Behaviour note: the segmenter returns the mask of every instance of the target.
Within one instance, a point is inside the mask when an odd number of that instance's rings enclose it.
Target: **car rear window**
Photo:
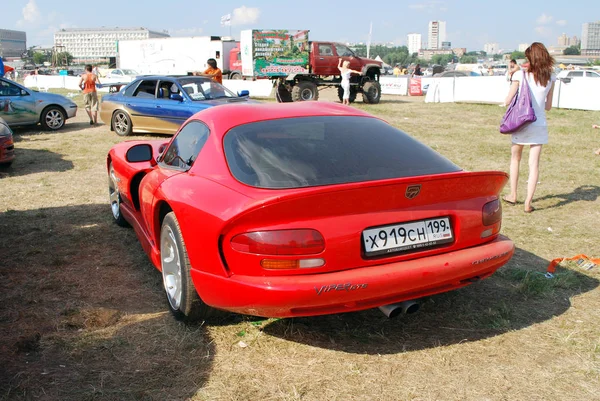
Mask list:
[[[460,171],[460,168],[430,148],[390,125],[378,119],[368,117],[328,116],[283,119],[264,121],[242,125],[232,129],[224,136],[224,149],[228,165],[233,176],[242,183],[256,187],[272,189],[295,188],[435,174]]]

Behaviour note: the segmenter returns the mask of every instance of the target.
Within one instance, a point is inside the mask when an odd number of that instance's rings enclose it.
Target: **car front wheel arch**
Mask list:
[[[111,129],[120,136],[126,136],[130,135],[133,131],[133,126],[131,118],[127,112],[123,110],[119,109],[114,111],[111,120]]]
[[[63,127],[66,121],[67,115],[66,111],[62,106],[56,105],[50,105],[45,107],[40,115],[40,119],[39,121],[43,128],[47,130],[57,130]]]

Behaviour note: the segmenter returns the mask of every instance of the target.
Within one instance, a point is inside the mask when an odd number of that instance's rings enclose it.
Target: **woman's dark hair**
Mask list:
[[[217,68],[217,63],[215,59],[211,58],[207,60],[207,64],[211,67],[213,68]]]
[[[86,65],[85,66],[85,70],[88,72],[92,72],[92,65],[88,64]]]
[[[515,59],[511,59],[510,62],[511,63],[517,64],[517,61]]]
[[[528,73],[529,72],[533,74],[535,82],[543,86],[547,85],[551,78],[555,62],[554,58],[549,53],[545,46],[539,42],[535,42],[525,50],[525,55],[529,61]]]

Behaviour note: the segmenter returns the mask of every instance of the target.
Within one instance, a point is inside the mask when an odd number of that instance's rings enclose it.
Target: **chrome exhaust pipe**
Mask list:
[[[383,313],[390,319],[395,317],[401,314],[412,314],[417,312],[420,308],[420,304],[415,300],[407,300],[409,301],[404,301],[400,303],[385,305],[379,307],[382,313]]]

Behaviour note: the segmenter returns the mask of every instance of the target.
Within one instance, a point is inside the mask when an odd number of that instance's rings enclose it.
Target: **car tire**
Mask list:
[[[235,80],[240,80],[242,79],[242,75],[240,73],[234,72],[236,73],[231,73],[230,78],[228,79]]]
[[[45,130],[50,130],[54,131],[59,129],[63,127],[66,120],[65,113],[61,107],[55,106],[47,106],[42,112],[40,116],[40,122],[42,126]]]
[[[308,81],[301,81],[294,85],[291,92],[293,102],[304,101],[314,101],[318,100],[319,96],[317,85],[315,83]]]
[[[381,87],[378,81],[367,81],[363,86],[363,102],[370,104],[379,104],[381,97]]]
[[[112,120],[112,127],[116,134],[120,136],[126,136],[131,135],[132,131],[132,124],[131,119],[126,112],[121,110],[117,110],[113,115]]]
[[[0,163],[0,168],[9,168],[12,164],[13,162],[12,161],[8,162]]]
[[[357,92],[356,87],[351,85],[350,88],[350,92],[349,101],[350,103],[354,103],[356,99],[357,95]],[[343,103],[343,97],[344,91],[343,89],[340,85],[338,88],[338,97],[341,103],[342,101]]]
[[[122,227],[127,227],[129,225],[122,215],[121,206],[121,197],[120,193],[118,189],[118,180],[115,173],[112,162],[109,166],[108,184],[109,194],[109,199],[114,222],[118,225]]]
[[[163,279],[163,284],[169,308],[176,319],[186,322],[191,322],[207,320],[215,315],[216,310],[203,302],[194,287],[191,276],[191,267],[180,227],[174,212],[170,212],[165,217],[161,226],[160,241],[160,248],[161,268]]]

